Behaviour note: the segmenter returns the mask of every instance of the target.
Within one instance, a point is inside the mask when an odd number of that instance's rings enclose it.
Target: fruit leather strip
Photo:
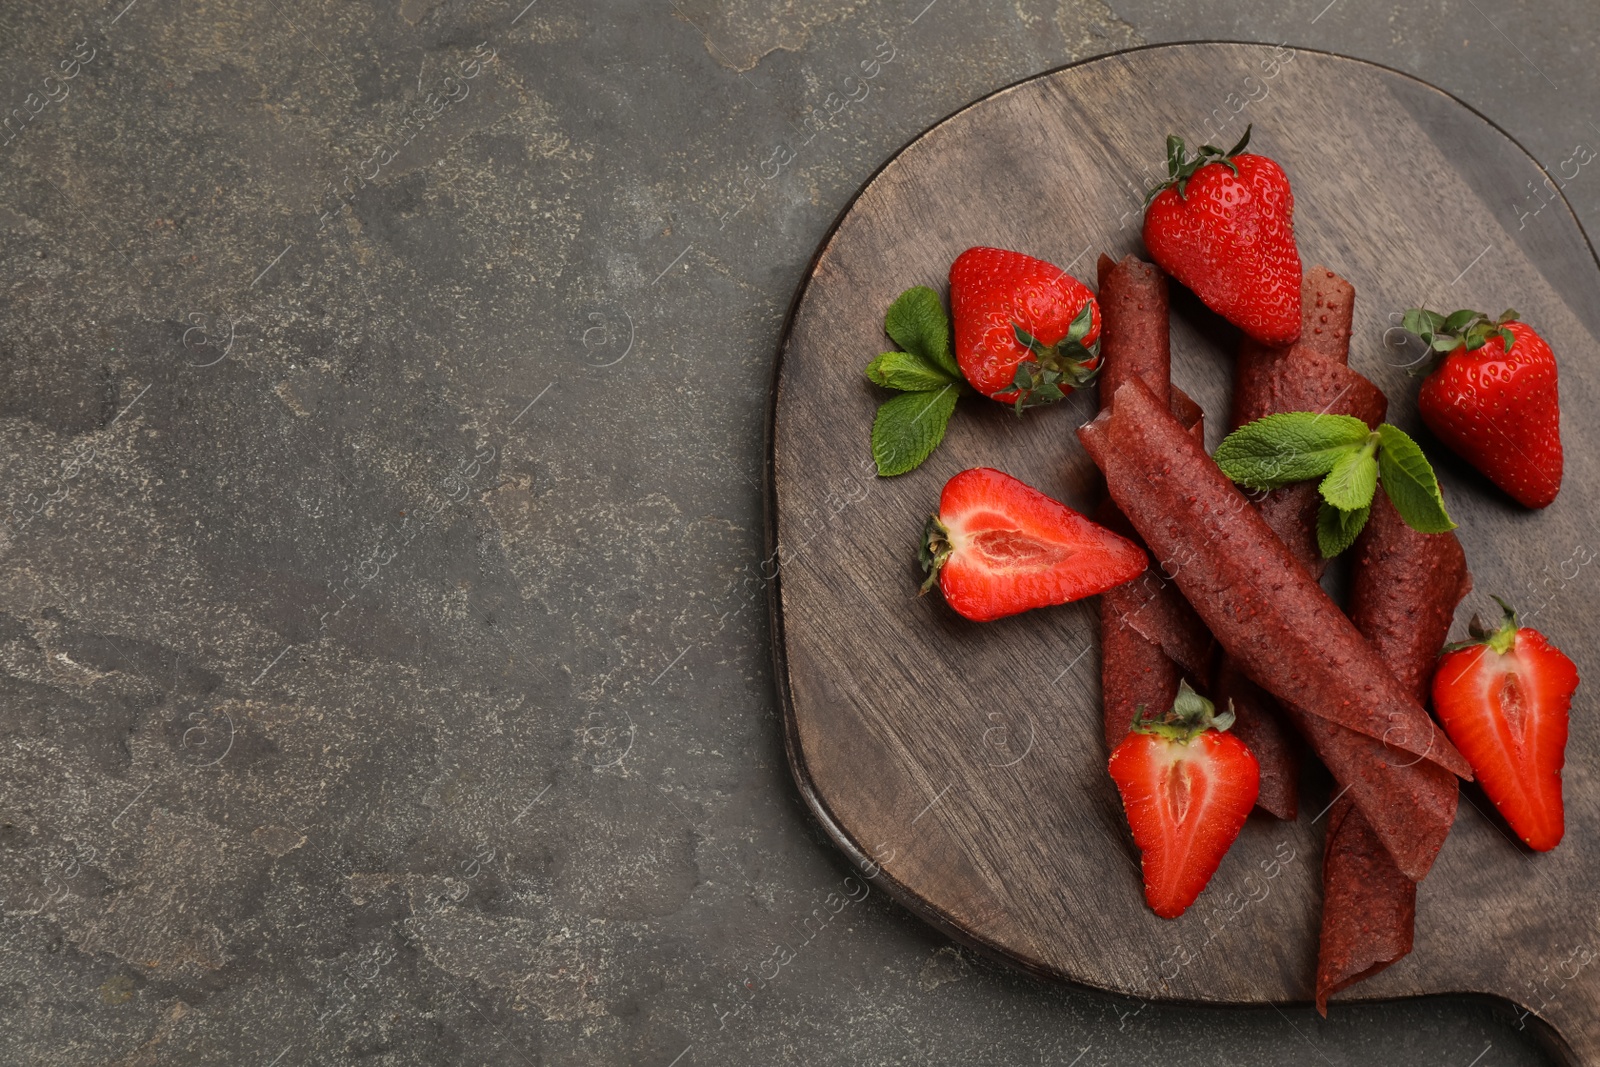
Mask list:
[[[1132,377],[1140,377],[1163,405],[1169,403],[1170,363],[1169,314],[1167,278],[1159,268],[1130,254],[1116,264],[1103,253],[1098,259],[1098,300],[1102,319],[1101,342],[1101,370],[1098,378],[1102,409],[1121,384]]]
[[[1202,622],[1172,582],[1165,580],[1151,567],[1138,579],[1100,594],[1103,730],[1108,750],[1113,749],[1126,735],[1138,708],[1164,709],[1171,706],[1181,678],[1187,676],[1195,688],[1202,688],[1212,658],[1214,642]],[[1109,499],[1103,501],[1094,518],[1102,525],[1141,544],[1136,532]]]
[[[1387,671],[1377,653],[1305,571],[1195,439],[1135,378],[1118,388],[1110,410],[1078,430],[1080,440],[1106,478],[1112,498],[1174,578],[1181,592],[1247,676],[1276,696],[1319,715],[1468,776],[1470,767],[1418,704]]]
[[[1114,749],[1125,737],[1136,714],[1141,707],[1156,710],[1171,708],[1183,673],[1160,646],[1123,621],[1129,608],[1126,585],[1101,593],[1101,664],[1103,731],[1108,751]]]
[[[1316,990],[1316,1008],[1326,1017],[1328,996],[1376,973],[1411,952],[1415,917],[1416,884],[1401,872],[1358,807],[1347,794],[1332,804],[1323,871],[1323,907]]]
[[[1296,351],[1347,364],[1351,335],[1355,292],[1353,285],[1328,268],[1318,265],[1305,272],[1302,281],[1302,335],[1293,347]]]
[[[1316,579],[1320,580],[1329,562],[1322,557],[1315,531],[1321,499],[1318,481],[1309,481],[1289,485],[1267,492],[1254,502],[1265,522],[1284,542],[1301,565]]]
[[[1174,586],[1150,569],[1139,580],[1103,593],[1100,599],[1103,730],[1108,750],[1120,743],[1140,707],[1158,710],[1170,707],[1185,672],[1197,685],[1205,678],[1212,647],[1210,635]],[[1102,314],[1100,394],[1107,402],[1121,382],[1137,377],[1193,432],[1203,434],[1202,411],[1190,397],[1170,385],[1169,311],[1166,278],[1158,268],[1129,255],[1118,264],[1102,254],[1098,263],[1099,300]],[[1096,517],[1104,525],[1137,541],[1137,535],[1108,499]]]
[[[1170,385],[1169,410],[1203,445],[1204,439],[1203,408],[1178,386]]]
[[[1211,691],[1212,697],[1218,708],[1231,707],[1237,717],[1231,731],[1238,735],[1257,757],[1260,770],[1260,782],[1256,806],[1278,818],[1293,821],[1298,815],[1298,758],[1292,742],[1278,715],[1276,702],[1242,673],[1229,657],[1223,656],[1218,666]]]
[[[1456,608],[1473,586],[1463,550],[1455,533],[1421,534],[1404,523],[1384,492],[1376,493],[1367,525],[1355,543],[1355,562],[1350,599],[1350,616],[1404,686],[1421,704],[1427,701],[1437,660],[1448,635]]]
[[[1350,615],[1404,687],[1421,702],[1426,700],[1440,648],[1445,644],[1455,609],[1472,586],[1463,551],[1454,533],[1423,534],[1404,524],[1384,493],[1378,493],[1368,523],[1357,542]],[[1371,825],[1348,797],[1341,797],[1334,806],[1324,851],[1324,897],[1316,988],[1317,1009],[1325,1015],[1330,995],[1376,973],[1409,953],[1412,946],[1416,888],[1379,844]],[[1455,777],[1418,766],[1397,773],[1432,791],[1430,808],[1438,813],[1433,823],[1447,831],[1454,817],[1458,794]]]
[[[1139,578],[1102,595],[1102,619],[1115,618],[1122,628],[1133,630],[1147,642],[1160,648],[1190,679],[1197,689],[1204,689],[1203,681],[1209,677],[1215,642],[1204,624],[1173,583],[1152,566]],[[1142,545],[1138,533],[1109,498],[1101,504],[1094,517],[1103,526]],[[1116,602],[1115,615],[1107,615],[1105,605]]]
[[[1458,797],[1454,773],[1430,761],[1405,755],[1398,744],[1389,744],[1310,713],[1286,700],[1282,710],[1311,745],[1340,786],[1340,795],[1354,801],[1406,876],[1416,882],[1426,876],[1453,822]],[[1411,729],[1397,722],[1392,742]]]
[[[1274,413],[1290,411],[1322,411],[1332,398],[1339,398],[1340,411],[1355,415],[1372,425],[1382,421],[1388,403],[1384,394],[1366,378],[1342,363],[1299,352],[1297,346],[1286,349],[1265,348],[1252,342],[1242,345],[1236,361],[1232,425],[1236,427]]]

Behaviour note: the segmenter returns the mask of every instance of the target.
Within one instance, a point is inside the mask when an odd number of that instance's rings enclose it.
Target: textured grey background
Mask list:
[[[1528,1034],[1481,1003],[1446,999],[1334,1009],[1188,1010],[1041,985],[956,949],[856,880],[803,812],[782,758],[759,572],[761,439],[769,374],[786,304],[827,225],[876,166],[925,127],[983,93],[1066,62],[1139,43],[1211,37],[1281,42],[1377,59],[1453,91],[1517,136],[1550,170],[1594,144],[1596,11],[1586,3],[1165,3],[1154,0],[718,0],[317,3],[306,0],[122,0],[4,6],[0,42],[10,125],[0,132],[0,559],[0,1002],[4,1064],[446,1064],[973,1063],[1020,1064],[1423,1063],[1462,1067],[1546,1062]],[[1600,223],[1600,179],[1584,167],[1565,190],[1590,230]],[[896,52],[865,94],[849,78],[885,39]],[[838,111],[807,145],[796,132],[811,108]],[[1507,210],[1540,225],[1535,192]]]

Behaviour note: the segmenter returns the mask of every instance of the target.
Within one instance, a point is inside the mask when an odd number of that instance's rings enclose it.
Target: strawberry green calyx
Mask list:
[[[1216,715],[1214,702],[1198,695],[1184,679],[1180,684],[1171,709],[1160,717],[1152,716],[1141,704],[1131,725],[1132,732],[1152,734],[1180,743],[1185,743],[1207,730],[1227,731],[1235,721],[1235,714],[1231,709]]]
[[[1164,189],[1175,186],[1179,197],[1184,198],[1189,179],[1200,169],[1209,163],[1218,163],[1229,168],[1237,176],[1239,172],[1233,158],[1244,151],[1249,142],[1252,126],[1247,126],[1245,133],[1235,145],[1225,152],[1214,145],[1202,145],[1193,158],[1189,157],[1183,138],[1170,134],[1167,139],[1168,180],[1152,188],[1145,199],[1146,208]]]
[[[1515,309],[1507,309],[1495,320],[1484,313],[1469,309],[1458,310],[1446,315],[1420,307],[1407,310],[1403,315],[1402,328],[1422,340],[1433,353],[1445,354],[1464,346],[1468,352],[1481,348],[1493,338],[1500,340],[1506,353],[1511,352],[1515,337],[1505,325],[1520,318]],[[1431,371],[1432,365],[1421,369]]]
[[[948,529],[936,513],[927,520],[919,547],[919,559],[927,577],[919,589],[919,596],[928,593],[937,583],[940,571],[953,552],[953,546]]]
[[[1012,385],[1016,391],[1015,410],[1019,416],[1029,408],[1062,400],[1070,389],[1087,385],[1095,379],[1099,370],[1099,341],[1086,346],[1083,341],[1093,327],[1092,302],[1085,302],[1062,339],[1052,345],[1045,345],[1022,327],[1013,323],[1012,327],[1016,340],[1032,353],[1033,359],[1025,359],[1018,363]]]
[[[1472,640],[1449,644],[1441,651],[1450,652],[1485,645],[1498,654],[1504,655],[1511,651],[1515,644],[1519,626],[1517,612],[1498,596],[1492,596],[1503,612],[1498,628],[1490,628],[1476,614],[1468,625]]]

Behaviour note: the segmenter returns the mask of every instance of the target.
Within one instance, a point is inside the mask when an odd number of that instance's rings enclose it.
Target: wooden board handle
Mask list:
[[[1525,988],[1511,998],[1518,1006],[1514,1017],[1517,1028],[1531,1030],[1539,1044],[1564,1064],[1574,1067],[1600,1067],[1600,945],[1586,941],[1542,966],[1537,976],[1526,983]]]

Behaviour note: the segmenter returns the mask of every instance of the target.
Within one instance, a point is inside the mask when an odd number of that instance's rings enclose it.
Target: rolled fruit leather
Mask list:
[[[1152,568],[1134,582],[1108,591],[1100,596],[1103,733],[1108,751],[1121,742],[1141,707],[1160,712],[1171,706],[1183,677],[1201,689],[1212,658],[1212,639],[1190,606]],[[1138,377],[1191,432],[1204,436],[1199,405],[1170,383],[1169,307],[1166,277],[1157,267],[1129,255],[1119,263],[1102,254],[1098,262],[1098,297],[1102,319],[1099,395],[1106,401],[1124,381]],[[1108,498],[1094,517],[1103,525],[1138,542],[1137,535]]]
[[[1368,523],[1354,546],[1355,560],[1349,615],[1402,685],[1422,703],[1426,700],[1439,653],[1446,640],[1455,609],[1472,587],[1464,552],[1454,533],[1423,534],[1406,526],[1384,493],[1376,494]],[[1353,801],[1342,795],[1333,802],[1324,850],[1323,899],[1315,993],[1316,1007],[1325,1017],[1329,996],[1380,971],[1410,953],[1413,943],[1417,885],[1401,872]]]

